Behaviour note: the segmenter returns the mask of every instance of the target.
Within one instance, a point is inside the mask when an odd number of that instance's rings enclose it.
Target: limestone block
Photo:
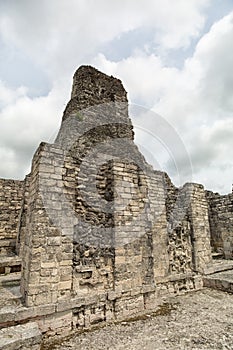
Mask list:
[[[71,280],[67,280],[69,281],[62,281],[58,283],[58,289],[61,290],[70,290],[71,288]]]

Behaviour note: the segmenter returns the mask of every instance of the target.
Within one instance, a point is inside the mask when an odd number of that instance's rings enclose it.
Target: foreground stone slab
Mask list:
[[[203,282],[205,287],[213,288],[214,289],[218,289],[229,293],[233,293],[233,270],[228,270],[230,271],[226,271],[213,274],[210,275],[205,277],[204,278]]]
[[[0,349],[5,350],[17,350],[21,349],[26,350],[40,350],[41,338],[42,336],[37,324],[38,323],[32,322],[24,325],[20,325],[12,327],[10,327],[0,330]]]

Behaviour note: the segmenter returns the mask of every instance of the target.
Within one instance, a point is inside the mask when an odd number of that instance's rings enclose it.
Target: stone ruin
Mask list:
[[[154,170],[145,160],[134,143],[133,126],[128,114],[127,94],[120,80],[108,76],[89,66],[81,66],[74,75],[71,98],[65,109],[60,130],[54,144],[41,143],[33,157],[31,173],[22,181],[0,179],[0,344],[2,349],[29,349],[39,349],[42,335],[63,335],[73,329],[80,331],[103,323],[125,320],[154,310],[169,296],[200,289],[204,286],[214,287],[233,292],[233,284],[219,281],[215,275],[221,271],[233,269],[233,194],[223,195],[206,191],[202,185],[189,182],[179,189],[174,186],[166,173]]]

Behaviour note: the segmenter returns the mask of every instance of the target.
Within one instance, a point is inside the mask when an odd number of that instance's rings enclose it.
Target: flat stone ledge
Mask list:
[[[0,239],[0,248],[5,247],[11,247],[15,248],[16,244],[16,243],[15,239]]]
[[[221,290],[229,293],[233,293],[233,269],[231,270],[217,273],[207,276],[205,276],[203,280],[204,286],[210,288]]]
[[[20,257],[15,255],[16,256],[0,256],[0,267],[11,266],[21,265],[21,259]]]
[[[215,262],[209,266],[206,267],[203,272],[204,272],[205,275],[208,275],[223,271],[232,270],[233,268],[233,260],[219,260]]]
[[[39,350],[41,343],[42,339],[42,335],[38,327],[37,323],[31,322],[24,325],[21,325],[10,327],[0,330],[0,349],[5,350],[18,350],[22,349],[27,350]]]
[[[8,323],[13,324],[27,320],[32,319],[43,317],[54,314],[55,312],[55,305],[53,304],[47,304],[49,305],[45,305],[38,307],[32,307],[28,308],[23,306],[5,306],[1,308],[0,309],[0,329],[8,326]]]
[[[193,278],[199,275],[195,272],[189,271],[189,272],[177,274],[172,274],[168,276],[162,277],[156,277],[155,280],[157,284],[171,282],[177,281],[189,278]]]
[[[11,273],[4,275],[0,275],[0,288],[7,287],[15,286],[20,284],[21,276],[21,272],[13,272],[15,273]]]

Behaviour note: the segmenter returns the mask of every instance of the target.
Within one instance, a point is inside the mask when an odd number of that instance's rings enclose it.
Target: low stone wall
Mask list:
[[[181,295],[187,292],[200,289],[202,288],[202,276],[183,276],[184,279],[165,281],[157,286],[145,286],[141,288],[135,288],[131,290],[117,291],[111,290],[94,295],[78,296],[63,300],[59,300],[57,303],[43,304],[34,307],[12,306],[1,310],[0,328],[3,335],[15,328],[17,324],[25,324],[25,328],[29,321],[33,323],[36,322],[41,333],[47,336],[51,336],[60,335],[64,336],[72,330],[79,332],[86,330],[90,330],[94,327],[104,325],[109,323],[132,319],[156,311],[159,306],[170,296]]]

